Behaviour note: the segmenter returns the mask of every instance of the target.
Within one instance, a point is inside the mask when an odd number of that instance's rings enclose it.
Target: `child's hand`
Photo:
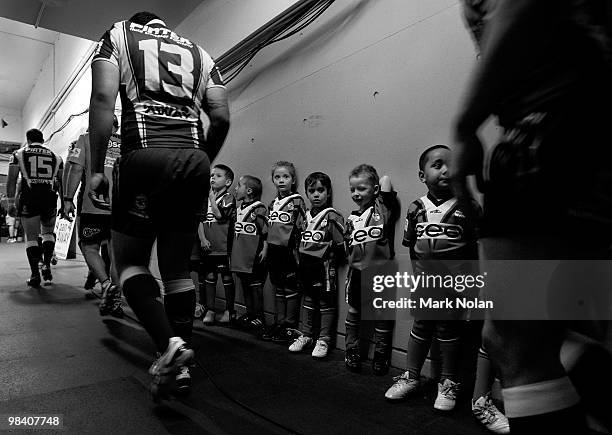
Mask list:
[[[267,256],[267,252],[268,248],[267,242],[264,242],[262,249],[258,257],[260,262],[264,262]]]
[[[201,243],[201,247],[206,254],[212,250],[211,245],[211,243],[207,240],[202,240]]]
[[[209,192],[209,199],[211,202],[215,202],[216,200],[215,194],[213,190],[211,189]]]

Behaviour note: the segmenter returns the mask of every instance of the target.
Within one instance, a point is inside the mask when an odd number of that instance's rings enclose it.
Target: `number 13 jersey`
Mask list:
[[[118,22],[102,36],[91,63],[102,60],[110,62],[119,68],[121,80],[119,89],[122,107],[121,135],[122,139],[122,155],[135,149],[151,147],[176,148],[205,148],[205,141],[200,114],[206,90],[213,87],[225,87],[220,74],[211,57],[198,45],[168,29],[158,19],[148,25],[142,25],[127,21]]]

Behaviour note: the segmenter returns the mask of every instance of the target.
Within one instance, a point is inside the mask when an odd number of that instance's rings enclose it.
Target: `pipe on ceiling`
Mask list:
[[[46,2],[44,1],[43,0],[37,16],[34,26],[34,28],[38,28],[39,25],[42,18],[43,13],[46,6]]]

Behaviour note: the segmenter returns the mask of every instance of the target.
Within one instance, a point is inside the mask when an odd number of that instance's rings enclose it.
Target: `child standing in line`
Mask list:
[[[236,273],[242,285],[246,309],[246,313],[236,320],[237,327],[259,333],[264,325],[263,291],[266,275],[265,260],[268,248],[266,239],[268,231],[267,208],[260,200],[262,192],[262,184],[260,179],[249,175],[241,177],[235,189],[235,197],[240,203],[237,209],[231,255],[231,271]]]
[[[229,263],[229,257],[231,250],[231,230],[236,217],[236,201],[229,189],[234,179],[234,173],[227,165],[219,164],[212,167],[210,179],[210,190],[206,218],[202,225],[205,239],[201,241],[208,252],[204,258],[205,278],[205,291],[206,311],[202,320],[205,326],[215,323],[215,301],[217,281],[220,274],[225,292],[226,307],[219,321],[220,324],[228,325],[235,320],[235,286]]]
[[[341,214],[332,207],[332,190],[331,181],[328,175],[321,172],[314,172],[305,179],[305,190],[312,208],[306,212],[306,223],[301,239],[299,250],[299,277],[304,294],[304,298],[302,306],[302,317],[303,327],[300,335],[289,347],[290,352],[299,352],[313,345],[313,321],[320,313],[320,332],[312,353],[313,358],[324,358],[328,353],[329,346],[332,336],[332,328],[336,312],[337,284],[337,267],[338,261],[344,258],[344,220]]]
[[[299,285],[297,277],[297,253],[302,225],[305,215],[305,206],[303,198],[297,193],[297,180],[295,167],[292,162],[280,161],[273,165],[271,172],[272,180],[277,191],[276,197],[269,206],[268,255],[267,254],[270,279],[275,291],[276,319],[273,327],[266,330],[262,336],[263,340],[270,340],[280,343],[286,343],[293,330],[297,327],[299,319],[300,299]]]
[[[348,310],[345,323],[346,329],[346,345],[345,364],[350,371],[357,372],[361,370],[360,340],[361,308],[361,272],[369,267],[375,262],[394,259],[393,245],[395,225],[399,212],[399,205],[389,177],[385,175],[380,179],[375,168],[366,164],[361,164],[352,170],[349,177],[350,190],[352,199],[359,208],[351,213],[347,220],[345,236],[348,240],[349,267],[346,284],[346,299]],[[375,325],[375,349],[372,367],[374,375],[384,375],[389,371],[392,343],[393,320],[376,320]]]
[[[419,179],[427,185],[428,193],[411,204],[407,213],[403,245],[409,247],[414,274],[436,275],[467,275],[474,272],[472,268],[478,254],[475,224],[469,217],[480,215],[480,207],[474,202],[474,210],[462,209],[453,195],[448,174],[448,165],[451,150],[445,145],[434,145],[423,152],[419,159]],[[419,389],[420,383],[420,373],[434,337],[438,341],[441,355],[441,377],[434,409],[448,411],[454,408],[459,385],[460,337],[465,320],[460,320],[466,312],[462,309],[450,309],[444,312],[433,310],[411,311],[415,318],[407,347],[407,369],[386,392],[385,398],[390,401],[401,400]],[[424,297],[455,297],[459,295],[454,289],[420,288],[414,295]]]

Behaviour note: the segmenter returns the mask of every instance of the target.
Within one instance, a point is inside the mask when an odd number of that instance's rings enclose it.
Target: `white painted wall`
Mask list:
[[[0,128],[0,141],[17,142],[22,142],[25,136],[22,127],[22,122],[21,111],[13,108],[4,107],[0,106],[0,118],[4,119],[9,124],[4,128]]]
[[[43,67],[40,75],[23,109],[23,126],[25,130],[38,126],[42,120],[44,114],[55,97],[61,90],[71,76],[93,42],[69,35],[59,34],[55,41],[55,45]],[[49,123],[44,127],[43,132],[46,140],[67,121],[70,115],[79,113],[88,108],[91,88],[91,75],[89,69],[68,95],[63,104],[59,107]],[[55,134],[48,146],[65,158],[69,144],[86,128],[87,120],[87,115],[74,118],[60,133]]]

